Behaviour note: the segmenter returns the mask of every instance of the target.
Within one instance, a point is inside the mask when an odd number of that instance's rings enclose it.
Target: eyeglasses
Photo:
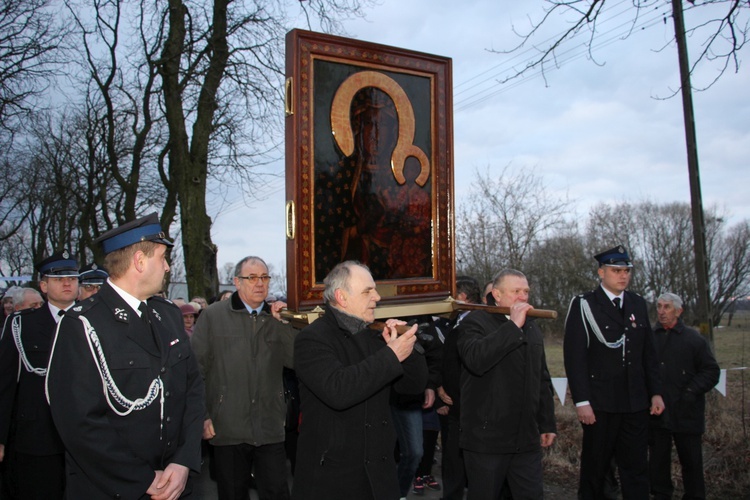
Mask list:
[[[264,275],[260,276],[254,275],[248,276],[236,276],[237,279],[247,280],[250,285],[255,285],[260,279],[264,285],[270,282],[271,278],[269,275]]]
[[[93,290],[97,290],[101,288],[101,285],[93,284],[85,284],[80,286],[89,291]]]

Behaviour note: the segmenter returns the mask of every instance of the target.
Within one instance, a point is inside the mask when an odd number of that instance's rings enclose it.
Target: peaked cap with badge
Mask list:
[[[604,266],[611,267],[623,267],[632,268],[633,266],[629,255],[624,246],[619,245],[598,254],[593,257],[598,262],[600,267]]]
[[[67,251],[61,251],[53,254],[41,261],[35,264],[35,267],[41,276],[66,277],[77,277],[79,276],[77,259]]]
[[[165,233],[161,227],[157,213],[155,212],[148,215],[122,225],[106,232],[96,239],[95,243],[100,243],[105,255],[139,242],[148,241],[165,245],[170,248],[174,246],[172,242],[167,239]]]
[[[80,269],[79,279],[80,285],[101,285],[105,282],[109,275],[104,268],[100,267],[95,263],[92,263]]]

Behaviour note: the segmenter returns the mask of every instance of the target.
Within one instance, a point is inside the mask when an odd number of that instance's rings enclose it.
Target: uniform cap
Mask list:
[[[103,268],[99,267],[95,262],[80,269],[79,280],[80,284],[82,285],[86,284],[99,285],[103,284],[109,276],[107,272]]]
[[[173,247],[173,243],[168,240],[160,224],[157,214],[154,213],[126,223],[105,233],[94,241],[101,244],[104,254],[108,254],[115,251],[139,242],[148,241],[165,245],[170,248]]]
[[[624,246],[620,245],[593,256],[599,262],[599,266],[624,267],[632,268],[633,266],[629,255]]]
[[[41,276],[68,277],[78,277],[78,263],[75,258],[67,251],[61,251],[53,254],[47,258],[37,263],[35,266]]]

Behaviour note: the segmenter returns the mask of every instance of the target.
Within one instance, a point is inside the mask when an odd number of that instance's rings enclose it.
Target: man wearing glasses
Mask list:
[[[10,482],[14,485],[17,498],[32,499],[62,499],[65,484],[63,443],[53,423],[51,414],[45,398],[44,385],[52,344],[60,317],[74,304],[78,294],[78,262],[67,252],[59,252],[36,264],[40,279],[39,285],[47,300],[41,308],[21,310],[8,317],[0,337],[0,462],[8,461],[10,469]]]
[[[268,295],[270,278],[267,264],[259,257],[249,256],[238,262],[234,272],[234,284],[237,290],[229,300],[215,302],[202,312],[194,328],[191,342],[206,384],[208,418],[204,424],[203,439],[210,439],[213,446],[219,500],[245,500],[248,496],[253,466],[260,499],[289,499],[284,443],[286,406],[282,378],[283,367],[293,368],[293,348],[297,330],[281,320],[280,310],[287,305],[279,300],[270,305],[264,301]]]
[[[80,269],[79,282],[79,287],[78,300],[82,301],[98,293],[101,287],[106,281],[109,275],[103,268],[99,267],[95,262]]]

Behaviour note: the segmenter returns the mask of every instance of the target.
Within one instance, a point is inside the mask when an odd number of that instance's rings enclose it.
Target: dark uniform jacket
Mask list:
[[[341,326],[332,308],[328,308],[324,316],[302,330],[295,340],[295,368],[300,384],[301,420],[293,494],[293,498],[299,500],[319,500],[356,499],[394,500],[399,498],[394,451],[396,436],[391,420],[389,397],[391,385],[406,394],[423,391],[427,382],[427,368],[423,356],[414,351],[402,364],[391,349],[387,348],[380,333],[366,329],[353,334]]]
[[[64,453],[64,447],[56,430],[45,398],[44,387],[45,376],[29,372],[22,364],[12,333],[12,325],[15,321],[21,329],[21,343],[31,366],[35,368],[46,369],[57,325],[46,301],[43,306],[37,309],[29,309],[14,313],[7,318],[0,340],[0,444],[7,444],[11,441],[15,451],[31,455],[42,456]]]
[[[465,317],[457,328],[458,352],[464,366],[461,377],[460,447],[475,452],[497,454],[529,452],[540,449],[540,433],[556,433],[552,385],[550,375],[547,367],[542,333],[534,321],[527,318],[523,328],[519,328],[504,315],[475,310]]]
[[[72,308],[62,320],[50,363],[48,389],[51,411],[66,448],[66,496],[71,499],[142,499],[155,477],[154,471],[164,469],[170,462],[182,465],[200,472],[200,444],[205,413],[203,383],[184,328],[180,310],[172,303],[157,297],[148,300],[153,333],[149,327],[107,282],[97,294]],[[158,376],[163,382],[164,411],[161,418],[160,394],[151,405],[123,416],[113,411],[103,393],[103,382],[79,316],[87,317],[96,333],[110,373],[120,392],[131,401],[146,397],[150,385]],[[113,406],[121,413],[127,411],[110,396]]]
[[[659,416],[652,416],[652,423],[676,433],[703,433],[705,429],[705,394],[717,384],[720,376],[720,368],[711,351],[708,341],[697,331],[684,325],[680,318],[673,329],[665,330],[660,324],[655,330],[655,340],[663,391],[662,396],[665,403],[665,412]]]
[[[647,410],[650,406],[650,397],[661,393],[656,356],[646,303],[639,295],[625,290],[622,312],[610,301],[603,288],[599,287],[593,291],[576,297],[572,300],[566,321],[564,344],[564,362],[572,397],[575,403],[589,401],[594,410],[616,413],[626,413]],[[581,305],[582,301],[587,301],[594,319],[606,341],[615,343],[624,333],[626,338],[624,347],[611,348],[601,343],[595,335],[589,322],[583,318]]]

